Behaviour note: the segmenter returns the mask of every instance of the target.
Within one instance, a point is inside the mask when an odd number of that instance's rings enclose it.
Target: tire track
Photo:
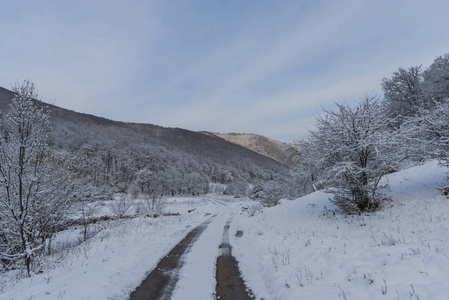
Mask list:
[[[217,259],[216,268],[216,279],[217,283],[216,290],[216,299],[225,300],[251,300],[255,299],[253,293],[246,286],[242,278],[239,270],[238,263],[232,255],[232,248],[229,242],[229,230],[232,219],[232,216],[226,223],[223,233],[222,242],[219,247],[220,254]]]
[[[144,279],[140,285],[130,296],[129,300],[143,300],[170,299],[179,277],[180,270],[184,264],[183,257],[188,252],[199,237],[216,216],[214,215],[196,227],[187,234],[166,256],[161,259],[155,269]]]

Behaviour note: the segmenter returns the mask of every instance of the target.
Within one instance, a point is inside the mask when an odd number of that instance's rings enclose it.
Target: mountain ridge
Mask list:
[[[214,135],[178,128],[169,128],[151,124],[115,121],[92,115],[69,110],[37,100],[36,104],[50,106],[50,119],[52,126],[50,141],[52,148],[70,152],[78,168],[86,168],[87,177],[93,181],[95,186],[107,185],[116,186],[122,184],[128,186],[134,184],[139,170],[148,169],[173,194],[201,194],[209,191],[207,186],[211,183],[227,184],[236,180],[242,180],[251,183],[258,180],[288,180],[288,167],[270,158]],[[0,108],[4,113],[15,93],[0,87]],[[174,191],[170,186],[175,186]]]
[[[211,134],[215,135],[226,140],[230,142],[244,147],[250,150],[270,158],[274,160],[287,166],[291,166],[286,153],[286,149],[293,144],[284,143],[267,137],[262,135],[251,133],[222,133],[212,132]]]
[[[284,150],[289,144],[278,141],[258,134],[250,133],[223,133],[203,131],[193,131],[177,127],[165,127],[149,123],[128,122],[113,120],[103,117],[64,108],[38,100],[37,103],[50,107],[50,114],[52,117],[63,118],[70,121],[75,113],[79,121],[80,117],[85,122],[92,122],[97,125],[118,125],[147,132],[156,137],[161,136],[168,130],[180,130],[204,134],[211,137],[218,137],[239,146],[274,160],[285,165],[287,157]],[[248,140],[248,139],[256,141],[256,146],[260,140],[266,143],[276,152],[272,153],[265,147],[259,148],[245,143],[245,139]],[[12,98],[14,93],[6,88],[0,87],[0,99],[8,98]],[[7,107],[6,102],[0,100],[0,109],[5,110]],[[243,139],[235,138],[237,137],[244,137]]]

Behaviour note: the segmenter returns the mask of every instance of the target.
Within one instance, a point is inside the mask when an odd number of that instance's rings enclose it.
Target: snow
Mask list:
[[[235,218],[230,231],[243,230],[243,238],[232,236],[233,252],[239,262],[244,278],[257,297],[270,299],[447,299],[449,288],[449,219],[447,215],[449,200],[439,194],[436,186],[445,182],[447,169],[439,167],[435,161],[389,175],[387,179],[391,186],[390,196],[394,199],[390,206],[377,213],[348,216],[340,215],[328,200],[331,196],[320,191],[292,201],[283,201],[281,205],[271,208],[265,208],[263,214],[250,218],[242,215]]]
[[[210,299],[215,292],[215,266],[219,251],[218,246],[221,242],[222,238],[221,234],[228,218],[231,213],[231,209],[227,205],[221,214],[203,233],[187,257],[183,268],[181,272],[180,280],[174,293],[171,299],[175,300],[196,299]],[[223,205],[219,203],[215,205]]]
[[[0,299],[78,299],[126,299],[145,277],[147,273],[153,269],[161,258],[193,228],[214,214],[220,213],[221,207],[202,198],[186,198],[172,198],[167,212],[181,212],[180,216],[171,216],[156,218],[141,217],[130,220],[109,221],[104,223],[104,228],[92,238],[76,247],[57,253],[47,259],[47,266],[42,273],[21,280],[13,284],[14,275],[10,271],[0,279]],[[52,243],[53,247],[60,243],[77,243],[81,236],[79,228],[61,233]],[[215,286],[210,283],[211,288],[207,291],[210,295],[214,290]],[[195,207],[192,213],[187,212]],[[213,259],[216,254],[212,252]]]
[[[86,242],[81,242],[82,228],[72,229],[59,233],[52,242],[52,248],[59,250],[43,261],[42,273],[18,280],[15,271],[0,275],[0,299],[126,299],[165,254],[194,227],[212,217],[211,222],[183,259],[184,265],[180,272],[180,277],[171,299],[214,299],[215,285],[215,265],[223,235],[223,228],[230,220],[229,241],[247,285],[259,299],[420,299],[445,300],[449,292],[449,200],[435,189],[447,181],[447,168],[439,167],[435,161],[386,176],[391,187],[390,196],[394,200],[378,213],[344,216],[329,201],[330,195],[319,191],[295,200],[282,200],[280,205],[257,212],[252,218],[242,207],[252,207],[255,202],[214,195],[203,197],[181,197],[168,199],[167,211],[180,215],[155,218],[142,217],[97,223],[94,229],[99,232]],[[235,236],[238,230],[243,231],[243,236]],[[104,205],[104,213],[109,212]]]

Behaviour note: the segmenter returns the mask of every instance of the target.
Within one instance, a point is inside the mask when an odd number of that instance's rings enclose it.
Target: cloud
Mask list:
[[[302,128],[313,126],[313,115],[341,100],[355,101],[368,93],[381,93],[380,81],[399,67],[420,64],[429,65],[437,55],[443,55],[449,48],[449,40],[444,38],[449,24],[446,14],[449,4],[442,0],[397,2],[385,1],[347,1],[337,2],[327,1],[250,1],[222,2],[198,1],[194,3],[179,1],[71,1],[40,3],[16,1],[0,9],[0,55],[4,58],[0,72],[0,85],[8,87],[18,79],[31,78],[36,84],[42,97],[63,107],[118,120],[151,123],[194,130],[252,132],[290,142],[307,131]]]
[[[139,72],[141,61],[145,59],[145,51],[152,42],[151,35],[152,22],[143,12],[147,9],[144,4],[134,8],[108,1],[108,9],[97,2],[66,2],[40,7],[41,4],[28,3],[19,8],[7,10],[4,14],[11,14],[15,17],[0,30],[1,37],[9,47],[2,47],[2,56],[8,58],[5,68],[0,77],[2,85],[8,86],[8,82],[13,82],[17,79],[28,78],[33,80],[41,91],[45,91],[45,96],[56,99],[57,104],[75,109],[95,108],[95,102],[102,103],[115,100],[107,97],[133,81],[134,73]],[[144,33],[141,28],[149,28]]]

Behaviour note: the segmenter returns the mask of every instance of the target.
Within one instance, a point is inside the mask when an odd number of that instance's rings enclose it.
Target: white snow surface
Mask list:
[[[160,259],[174,247],[189,231],[213,215],[218,215],[196,242],[200,247],[192,250],[181,273],[178,289],[183,289],[187,283],[199,288],[192,289],[188,295],[196,295],[200,294],[199,298],[180,298],[184,299],[211,299],[215,289],[215,263],[218,252],[218,247],[224,225],[232,210],[229,206],[239,206],[232,197],[214,196],[222,201],[210,201],[204,197],[181,197],[169,199],[168,212],[179,212],[181,216],[169,216],[156,218],[140,217],[134,219],[103,222],[99,227],[105,227],[92,238],[80,245],[45,258],[46,262],[42,273],[16,281],[14,271],[0,275],[0,299],[68,299],[72,300],[93,299],[127,299],[131,293],[157,264]],[[64,244],[81,239],[82,228],[61,232],[51,243],[59,245],[55,248],[64,248]],[[192,272],[203,274],[207,276],[192,275]],[[215,245],[210,242],[215,239]]]
[[[283,201],[281,205],[264,209],[263,213],[251,218],[242,215],[235,218],[230,230],[242,230],[245,234],[240,238],[232,236],[233,253],[238,261],[245,280],[258,298],[273,299],[422,299],[449,300],[449,200],[435,188],[446,182],[447,169],[439,167],[435,161],[386,176],[391,187],[390,196],[394,200],[380,212],[350,216],[341,215],[329,201],[330,195],[319,191],[293,201]]]
[[[200,300],[214,299],[215,283],[215,265],[225,223],[230,220],[229,239],[246,284],[259,299],[422,299],[449,299],[449,200],[435,188],[447,182],[447,169],[439,167],[435,161],[387,175],[393,201],[376,213],[347,216],[341,214],[329,201],[332,195],[316,192],[295,200],[283,200],[277,207],[267,208],[250,218],[242,208],[255,204],[250,201],[214,195],[203,197],[179,197],[170,199],[167,210],[181,215],[156,218],[139,217],[135,219],[103,222],[95,226],[103,229],[86,242],[46,257],[41,274],[35,274],[31,278],[17,279],[14,271],[0,275],[0,299],[126,299],[165,254],[193,228],[212,216],[216,216],[183,259],[184,264],[171,299]],[[59,233],[52,243],[63,249],[64,244],[79,240],[82,228],[78,228]],[[237,230],[243,231],[243,236],[236,237]]]

